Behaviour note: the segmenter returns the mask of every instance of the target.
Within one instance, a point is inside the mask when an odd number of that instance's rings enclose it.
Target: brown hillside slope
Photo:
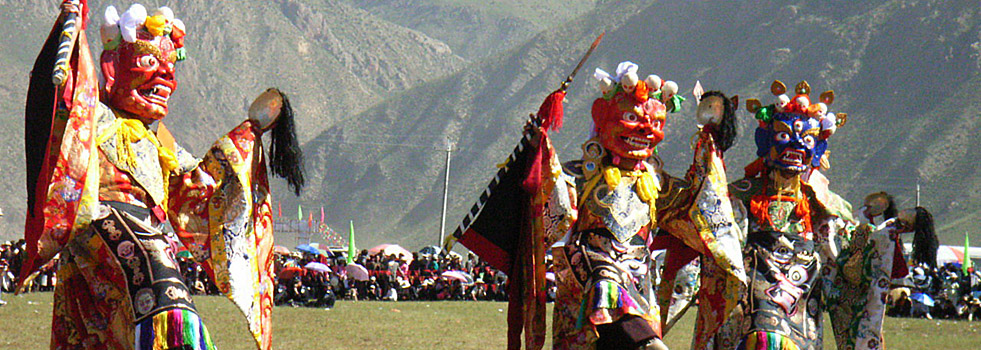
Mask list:
[[[832,87],[839,96],[831,111],[848,112],[850,122],[831,140],[833,188],[855,204],[868,192],[887,190],[897,195],[902,206],[911,206],[916,181],[923,187],[923,204],[935,212],[943,241],[956,244],[981,209],[981,195],[972,190],[981,182],[972,151],[980,148],[977,97],[981,15],[972,1],[803,2],[799,1],[708,2],[619,2],[605,2],[588,14],[540,34],[522,46],[469,67],[449,78],[415,87],[355,117],[362,124],[340,123],[306,145],[312,157],[311,176],[321,191],[304,197],[304,205],[327,203],[328,223],[343,228],[351,218],[360,228],[358,242],[365,245],[395,241],[412,247],[435,243],[438,229],[445,152],[437,151],[446,136],[458,144],[452,163],[448,231],[454,228],[516,141],[524,118],[558,84],[597,33],[607,29],[607,37],[569,92],[565,127],[555,139],[564,160],[579,158],[578,146],[589,135],[588,103],[598,95],[588,76],[593,66],[611,70],[623,59],[639,63],[643,74],[653,73],[678,82],[686,96],[697,79],[707,88],[769,100],[768,85],[775,78],[793,84],[805,78],[819,92]],[[690,104],[680,113],[669,116],[667,141],[659,148],[670,173],[681,174],[692,157],[686,143],[694,130]],[[730,178],[738,178],[756,150],[751,139],[753,122],[744,111],[740,140],[727,156]]]

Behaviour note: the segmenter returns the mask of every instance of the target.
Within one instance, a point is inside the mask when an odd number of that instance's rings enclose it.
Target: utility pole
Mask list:
[[[920,190],[921,190],[919,181],[917,178],[916,189],[916,195],[915,200],[916,204],[915,205],[916,207],[920,207]]]
[[[451,154],[454,146],[447,136],[444,144],[446,153],[445,172],[443,191],[443,197],[440,226],[439,231],[439,240],[436,245],[438,247],[442,247],[444,239],[445,225],[448,194],[448,187],[450,168]]]

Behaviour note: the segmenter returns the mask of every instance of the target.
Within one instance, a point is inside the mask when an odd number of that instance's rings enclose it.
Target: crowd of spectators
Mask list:
[[[15,241],[9,241],[0,243],[0,305],[7,304],[2,298],[2,293],[13,293],[15,288],[15,282],[26,259],[26,242],[23,239]],[[26,292],[47,291],[52,291],[56,283],[55,269],[58,261],[55,259],[43,266],[35,276],[26,284],[24,289]]]
[[[965,272],[960,263],[948,263],[935,269],[925,265],[913,267],[908,277],[903,280],[898,287],[893,289],[887,298],[889,306],[887,315],[898,317],[936,318],[955,319],[968,319],[972,320],[981,316],[981,271],[970,268]]]
[[[364,250],[351,260],[355,268],[349,268],[346,257],[341,256],[331,257],[324,254],[312,254],[296,252],[277,255],[276,265],[278,288],[276,302],[280,305],[285,304],[301,306],[331,307],[336,299],[357,300],[486,300],[503,301],[508,299],[504,286],[508,278],[505,274],[491,267],[471,253],[466,259],[456,253],[446,254],[426,254],[415,252],[411,256],[390,254],[372,254]],[[328,269],[322,271],[305,267],[314,262],[326,265]],[[356,272],[363,267],[362,273]]]
[[[447,300],[470,300],[507,301],[505,284],[508,277],[471,253],[465,258],[457,253],[441,254],[431,248],[428,251],[400,254],[372,254],[364,249],[352,259],[350,267],[343,253],[322,252],[317,254],[299,252],[277,253],[275,257],[276,288],[275,301],[277,305],[305,306],[331,308],[336,300],[362,300],[383,301],[416,300],[430,301]],[[972,319],[981,317],[981,270],[968,269],[966,274],[959,263],[949,263],[937,268],[918,266],[911,268],[910,275],[898,283],[888,296],[887,314],[894,317],[950,318]],[[15,281],[26,258],[26,245],[24,240],[0,242],[0,305],[4,305],[2,293],[14,293]],[[220,294],[209,276],[200,264],[187,257],[178,256],[178,262],[186,284],[192,293],[198,295],[215,295]],[[25,292],[52,291],[57,281],[56,271],[57,257],[44,266],[25,286]],[[549,298],[554,297],[554,283],[549,284]]]
[[[275,267],[277,287],[276,304],[281,305],[332,307],[335,300],[482,300],[507,301],[505,286],[508,277],[471,253],[465,258],[457,253],[440,254],[432,250],[428,253],[394,254],[372,254],[363,249],[352,261],[362,273],[349,273],[346,255],[326,252],[315,254],[292,252],[285,254],[276,254]],[[16,279],[26,258],[26,244],[24,240],[0,242],[0,293],[13,293]],[[193,295],[215,295],[220,294],[209,276],[199,263],[179,255],[177,259],[186,284]],[[57,257],[44,266],[36,276],[26,284],[25,292],[52,291],[57,281]],[[304,268],[312,262],[322,263],[327,269],[314,269]],[[0,296],[0,305],[6,304]]]

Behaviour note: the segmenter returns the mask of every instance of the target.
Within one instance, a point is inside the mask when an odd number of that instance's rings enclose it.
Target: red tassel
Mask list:
[[[89,21],[89,17],[88,0],[82,0],[80,1],[81,7],[81,23],[80,27],[82,31],[87,29],[87,25]]]
[[[903,254],[903,246],[901,241],[898,237],[894,242],[895,246],[894,249],[893,260],[893,264],[890,277],[894,279],[906,277],[909,273],[909,269],[907,263]]]
[[[562,103],[566,95],[566,92],[562,90],[556,90],[549,95],[544,101],[540,107],[537,116],[541,122],[542,129],[547,130],[557,130],[561,128],[563,124],[563,118],[564,112]]]
[[[757,159],[757,160],[751,163],[744,168],[745,172],[745,178],[753,178],[764,174],[766,169],[766,165],[762,157]]]
[[[808,240],[813,239],[813,230],[811,222],[811,212],[809,200],[805,192],[801,192],[801,197],[798,201],[795,210],[795,215],[803,220],[804,226],[804,231],[803,233]]]
[[[770,198],[764,194],[760,194],[752,197],[750,203],[750,214],[762,222],[770,223],[771,219],[769,213]]]

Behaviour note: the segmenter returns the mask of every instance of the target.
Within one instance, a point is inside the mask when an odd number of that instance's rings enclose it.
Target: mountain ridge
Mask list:
[[[309,209],[325,205],[329,225],[344,228],[353,219],[360,244],[399,243],[410,248],[437,243],[447,136],[453,144],[446,233],[450,234],[517,141],[525,118],[566,76],[592,40],[604,30],[606,37],[568,90],[565,128],[552,136],[561,160],[575,160],[590,132],[589,103],[599,95],[590,74],[595,66],[611,71],[625,59],[639,63],[641,73],[677,81],[686,98],[697,80],[707,89],[769,101],[768,85],[776,78],[790,85],[807,79],[815,91],[836,90],[836,100],[830,111],[849,113],[849,122],[831,139],[832,188],[857,207],[866,193],[885,190],[895,195],[901,207],[914,206],[917,182],[921,188],[920,203],[934,213],[943,243],[958,244],[964,232],[977,233],[972,221],[981,215],[981,194],[970,190],[981,184],[981,166],[970,157],[981,145],[981,102],[973,94],[981,88],[981,11],[974,2],[929,0],[688,2],[584,0],[553,11],[557,16],[536,24],[534,12],[518,13],[527,2],[516,2],[514,7],[454,0],[356,2],[349,0],[278,0],[225,6],[202,0],[171,1],[170,5],[189,26],[189,60],[181,63],[169,128],[197,155],[244,117],[244,106],[265,87],[278,86],[289,94],[298,114],[298,130],[308,161],[308,188],[300,198],[292,197],[278,179],[273,183],[276,200],[286,208],[285,217],[292,217],[298,203]],[[42,7],[2,0],[4,29],[0,31],[0,57],[11,64],[0,67],[0,107],[7,111],[0,135],[20,140],[28,70],[57,12],[56,0]],[[22,145],[18,142],[0,144],[0,162],[7,164],[0,188],[14,195],[0,199],[6,215],[0,221],[3,239],[19,237],[23,221]],[[660,153],[669,174],[682,175],[692,159],[688,141],[694,130],[692,99],[678,113],[669,115]],[[754,157],[752,116],[741,110],[738,143],[725,155],[729,178],[736,181]],[[452,30],[468,20],[490,26],[485,30]],[[92,1],[94,25],[108,1]],[[99,51],[98,36],[90,30],[93,51]]]
[[[546,31],[496,58],[475,62],[461,73],[414,88],[407,97],[398,96],[357,116],[382,125],[376,136],[418,132],[424,125],[435,135],[449,135],[459,142],[459,150],[452,155],[447,234],[452,231],[518,138],[525,117],[560,81],[591,39],[604,28],[609,29],[602,44],[583,70],[567,96],[565,129],[553,136],[562,161],[579,158],[579,146],[589,135],[588,105],[598,94],[588,73],[594,66],[610,71],[623,59],[639,63],[641,75],[653,73],[678,82],[686,96],[697,79],[708,89],[769,101],[768,85],[777,78],[791,85],[806,79],[816,91],[835,89],[837,98],[830,111],[849,113],[849,122],[831,139],[832,188],[858,207],[866,193],[884,190],[894,193],[902,206],[911,208],[917,180],[923,189],[922,204],[935,213],[943,242],[957,244],[958,233],[971,226],[960,216],[977,217],[981,203],[977,195],[963,191],[978,182],[977,166],[956,160],[956,154],[981,147],[981,143],[965,136],[978,131],[976,103],[969,96],[978,78],[979,15],[968,1],[896,1],[856,3],[771,1],[703,3],[653,1],[631,6],[625,2],[611,2],[558,28]],[[381,164],[376,171],[346,171],[343,176],[316,172],[311,177],[324,191],[304,198],[304,205],[313,205],[307,198],[326,198],[327,208],[335,217],[360,219],[366,243],[401,242],[410,246],[436,244],[445,153],[437,151],[438,140],[432,139],[428,150],[389,147],[376,152],[366,147],[308,147],[318,160],[347,169],[357,163],[355,152],[369,150],[375,154],[360,161]],[[666,140],[658,148],[670,174],[681,175],[692,159],[686,142],[694,129],[690,100],[681,113],[669,115]],[[740,139],[726,157],[730,181],[742,177],[742,167],[754,159],[752,116],[740,111]],[[313,140],[338,140],[352,129],[339,124]],[[421,105],[437,114],[425,116],[415,111]],[[397,114],[404,125],[389,124]],[[946,142],[927,135],[943,135]],[[953,206],[944,198],[958,198]],[[960,91],[960,97],[942,98]],[[361,186],[351,185],[362,178]]]

